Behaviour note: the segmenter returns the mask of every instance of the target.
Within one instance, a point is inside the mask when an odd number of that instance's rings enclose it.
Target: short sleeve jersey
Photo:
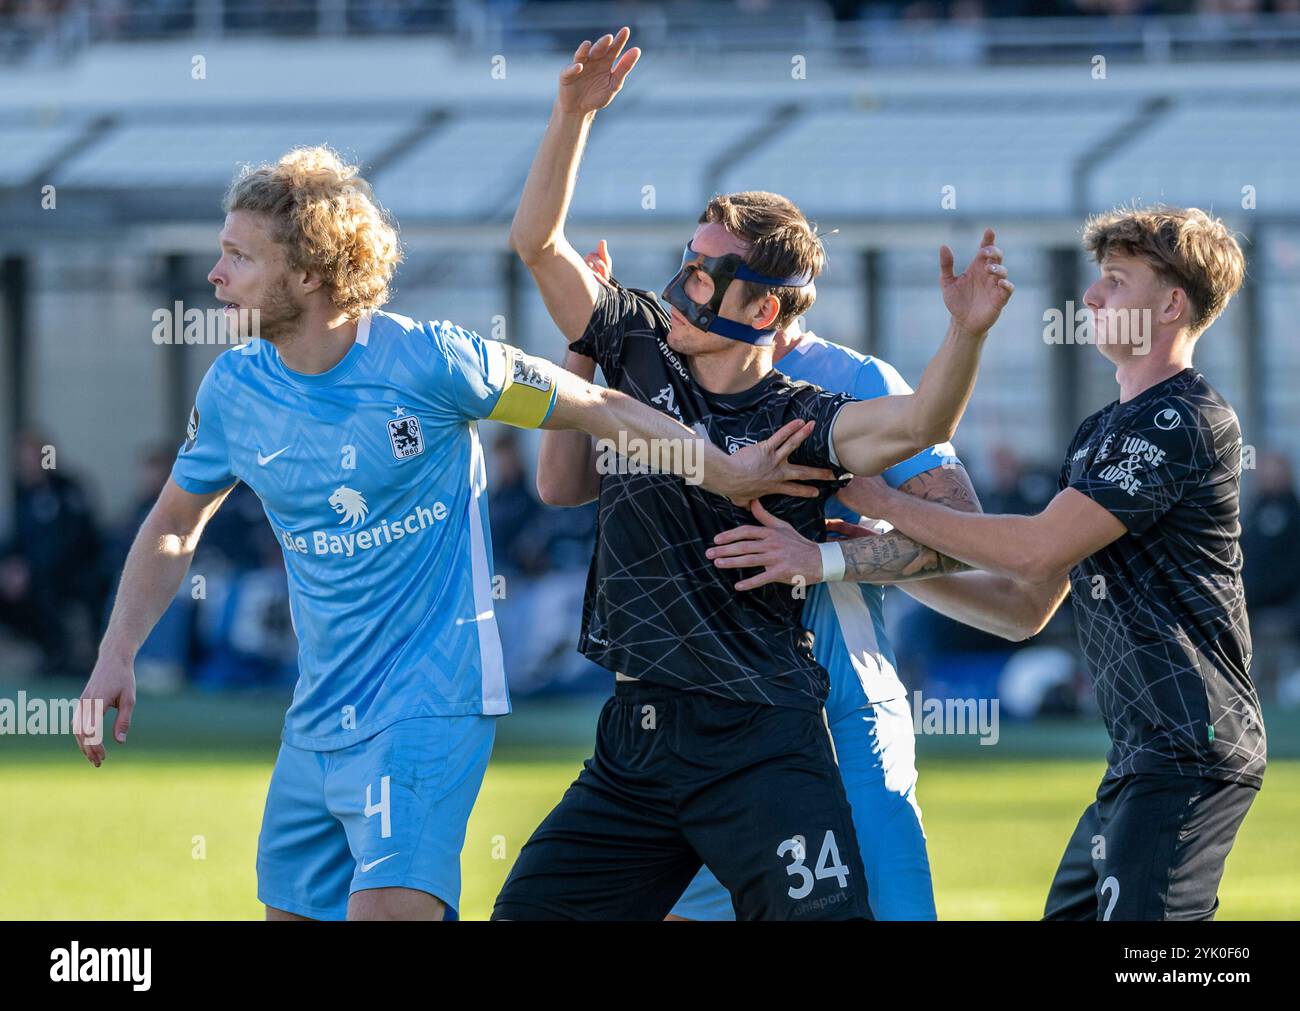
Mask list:
[[[1188,368],[1125,403],[1115,402],[1083,421],[1071,444],[1059,478],[1059,488],[1074,488],[1103,506],[1122,522],[1129,532],[1071,569],[1072,598],[1080,645],[1094,679],[1096,699],[1112,740],[1108,776],[1169,772],[1260,785],[1266,759],[1266,743],[1258,698],[1249,673],[1251,642],[1241,575],[1239,496],[1242,449],[1239,422],[1231,407],[1196,370]]]
[[[290,370],[267,340],[233,348],[218,356],[202,382],[171,476],[183,490],[209,495],[242,480],[258,495],[284,555],[293,625],[299,642],[299,677],[282,735],[287,744],[313,751],[348,747],[403,719],[422,716],[507,713],[509,701],[492,598],[492,563],[484,462],[476,421],[488,417],[523,426],[541,424],[555,401],[552,381],[533,375],[523,352],[445,321],[423,322],[377,310],[361,316],[354,344],[340,362],[322,374],[303,374]]]
[[[800,622],[804,601],[788,585],[770,584],[753,591],[736,593],[733,585],[758,569],[719,569],[704,554],[718,532],[756,522],[751,512],[670,473],[634,473],[635,467],[601,464],[614,459],[609,447],[597,443],[597,464],[602,473],[596,548],[588,578],[579,648],[589,658],[608,669],[691,692],[705,692],[729,699],[816,710],[828,696],[828,675],[812,656],[812,636]],[[793,462],[844,473],[834,462],[830,438],[836,414],[852,397],[790,380],[774,369],[743,393],[719,394],[706,391],[694,379],[686,361],[667,344],[671,319],[652,293],[603,284],[586,332],[570,348],[597,361],[609,386],[671,415],[729,453],[767,438],[792,419],[813,419],[816,428],[792,456]],[[768,497],[763,505],[812,540],[824,540],[825,503],[841,484],[831,480],[820,485],[817,498]]]

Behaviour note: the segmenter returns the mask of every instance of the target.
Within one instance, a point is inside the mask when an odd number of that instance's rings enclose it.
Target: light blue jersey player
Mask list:
[[[382,311],[400,252],[395,230],[359,174],[326,148],[302,148],[269,165],[247,168],[226,193],[221,256],[209,274],[231,333],[250,342],[220,354],[202,381],[173,472],[131,547],[96,664],[82,697],[118,710],[113,738],[124,744],[135,700],[134,658],[183,581],[204,526],[239,479],[258,495],[284,555],[299,651],[299,675],[266,801],[257,859],[259,896],[272,919],[435,919],[455,916],[460,902],[460,850],[491,751],[495,719],[511,708],[495,616],[485,468],[475,422],[486,418],[521,427],[573,428],[607,439],[692,440],[696,434],[667,415],[618,392],[599,390],[540,359],[447,322],[429,323]],[[825,473],[787,462],[809,432],[796,420],[763,443],[731,456],[706,444],[702,483],[707,490],[741,500],[790,490]],[[97,768],[106,758],[102,740],[78,734],[78,745]]]
[[[359,888],[405,887],[428,891],[453,912],[460,902],[459,857],[468,817],[490,757],[495,718],[511,709],[492,601],[492,571],[484,460],[474,421],[487,417],[538,425],[550,414],[555,394],[512,383],[512,349],[445,322],[427,324],[377,310],[362,314],[353,347],[328,371],[310,376],[291,370],[267,340],[221,354],[201,383],[188,434],[171,473],[177,485],[194,495],[214,492],[242,479],[258,495],[284,554],[293,624],[299,640],[299,674],[266,804],[258,855],[259,900],[273,908],[317,919],[344,918],[349,894]]]
[[[911,713],[885,628],[882,587],[866,583],[830,582],[810,587],[804,612],[804,625],[813,633],[815,658],[828,671],[831,688],[825,707],[843,782],[850,802],[868,883],[868,895],[874,916],[881,921],[935,919],[935,906],[921,813],[916,794],[915,744]],[[910,392],[908,384],[890,364],[804,332],[775,366],[790,378],[863,399]],[[730,896],[708,869],[703,867],[672,911],[672,916],[700,920],[735,919]],[[882,477],[895,489],[929,471],[959,462],[950,443],[930,448],[884,471]],[[827,503],[827,515],[857,523],[860,518],[834,499]]]

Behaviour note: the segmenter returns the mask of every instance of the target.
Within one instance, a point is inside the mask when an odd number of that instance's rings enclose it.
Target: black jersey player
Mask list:
[[[523,848],[496,903],[495,918],[662,919],[704,862],[728,889],[740,918],[822,919],[870,916],[860,855],[822,708],[829,684],[800,621],[803,601],[783,588],[739,600],[705,555],[715,535],[749,514],[742,506],[670,475],[616,467],[602,478],[597,539],[582,620],[581,649],[619,678],[599,720],[595,753],[564,797]],[[982,343],[1013,290],[990,231],[967,272],[954,276],[950,251],[941,252],[941,286],[953,320],[947,339],[913,395],[862,402],[789,380],[771,369],[773,333],[811,306],[824,255],[814,230],[794,205],[773,193],[741,193],[711,200],[663,297],[597,279],[562,234],[583,141],[595,113],[611,101],[637,57],[623,32],[582,46],[562,77],[556,106],[528,180],[510,237],[572,349],[598,361],[609,386],[658,407],[728,450],[764,439],[795,418],[814,426],[791,460],[836,474],[876,472],[950,436],[970,395]],[[828,480],[803,496],[772,497],[770,509],[810,535],[824,526],[824,502],[837,486]]]
[[[1258,699],[1249,674],[1251,646],[1241,575],[1239,501],[1243,438],[1234,410],[1193,365],[1195,344],[1243,282],[1244,260],[1237,242],[1222,224],[1196,209],[1156,207],[1099,215],[1085,229],[1085,244],[1100,264],[1100,276],[1085,295],[1099,351],[1115,364],[1120,397],[1082,422],[1066,453],[1057,497],[1037,516],[984,516],[961,513],[868,483],[872,493],[853,504],[939,552],[993,573],[1001,585],[972,582],[971,591],[1037,612],[1043,624],[1066,594],[1071,593],[1079,640],[1111,740],[1106,774],[1066,848],[1045,906],[1048,919],[1212,919],[1227,852],[1262,782],[1267,748]]]

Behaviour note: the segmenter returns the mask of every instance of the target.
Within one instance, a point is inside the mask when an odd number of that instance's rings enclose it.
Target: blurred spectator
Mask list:
[[[233,572],[216,570],[206,575],[205,594],[199,605],[198,658],[192,679],[200,688],[221,690],[292,686],[298,675],[298,644],[294,630],[282,554],[273,544],[258,566]]]
[[[1297,635],[1300,631],[1300,521],[1300,509],[1290,462],[1284,455],[1274,452],[1261,454],[1248,490],[1254,490],[1242,522],[1243,575],[1253,647],[1252,676],[1263,699],[1285,701],[1287,692],[1300,685],[1300,651],[1297,647]]]
[[[257,495],[244,483],[239,481],[210,520],[201,539],[187,583],[183,583],[172,611],[197,605],[197,621],[190,650],[193,680],[200,688],[220,690],[291,686],[297,676],[297,642],[293,627],[282,550]]]
[[[109,531],[105,557],[105,567],[110,577],[115,581],[120,574],[132,543],[142,524],[155,503],[169,476],[175,450],[169,445],[156,445],[141,452],[137,465],[137,482],[132,504],[123,520]]]
[[[1027,644],[1009,641],[948,618],[905,597],[902,591],[892,587],[887,596],[887,612],[901,674],[908,685],[927,685],[930,691],[977,694],[984,690],[993,691],[1003,666]],[[983,511],[992,514],[1034,514],[1044,509],[1056,493],[1055,477],[1042,468],[1028,467],[1009,445],[994,446],[989,457],[989,480],[976,483]],[[1031,641],[1037,648],[1049,643],[1071,643],[1072,615],[1068,606],[1059,610],[1041,634]],[[1048,706],[1055,711],[1066,705],[1074,693],[1073,686]]]
[[[547,533],[546,550],[550,566],[555,569],[568,571],[581,570],[585,572],[591,561],[594,548],[598,509],[596,501],[581,506],[568,508],[547,507],[545,512]]]
[[[318,18],[315,0],[224,0],[224,24],[227,29],[243,33],[292,34],[304,34],[316,31]]]
[[[68,675],[80,672],[93,645],[86,638],[97,641],[106,586],[102,564],[102,540],[79,480],[56,469],[57,459],[53,446],[40,434],[26,431],[16,439],[13,530],[0,547],[0,622],[41,648],[43,674]]]
[[[1243,576],[1249,609],[1283,607],[1295,604],[1300,593],[1300,505],[1289,460],[1280,453],[1270,452],[1260,454],[1254,482],[1254,495],[1243,521],[1242,547],[1244,561]]]
[[[184,682],[187,673],[199,687],[225,689],[291,684],[297,673],[297,646],[289,610],[287,581],[280,549],[255,493],[240,481],[207,524],[186,579],[138,653],[135,666],[139,691],[155,693],[173,690]],[[142,452],[138,465],[137,490],[132,507],[112,536],[108,573],[116,581],[140,527],[169,478],[175,450],[171,445],[159,445]]]
[[[991,514],[1009,514],[1030,515],[1041,511],[1055,495],[1056,487],[1051,475],[1038,469],[1027,468],[1014,449],[1005,445],[994,446],[990,456],[990,471],[988,487],[979,489],[984,512]]]
[[[29,60],[46,53],[57,57],[60,39],[79,38],[78,24],[88,26],[90,38],[145,38],[193,33],[206,27],[205,15],[215,12],[224,30],[239,34],[304,35],[349,31],[361,34],[407,34],[415,32],[448,32],[489,19],[500,23],[507,36],[518,28],[533,38],[550,35],[567,49],[569,31],[565,13],[552,14],[550,0],[219,0],[211,4],[187,0],[0,0],[0,58]],[[1298,13],[1300,0],[969,0],[824,0],[820,14],[832,25],[853,22],[888,33],[892,22],[920,27],[922,32],[880,53],[894,62],[911,57],[967,62],[985,57],[986,22],[991,19],[1075,17],[1141,19],[1164,15],[1199,15],[1210,31],[1225,17],[1240,18],[1266,13]],[[637,24],[643,38],[653,24],[669,30],[678,6],[669,0],[626,0],[608,5],[618,21]],[[784,6],[776,0],[731,0],[726,6],[736,21],[759,20]],[[1266,45],[1261,37],[1252,44]]]
[[[137,654],[135,666],[138,687],[141,692],[156,693],[173,689],[181,684],[190,657],[193,602],[183,584],[177,597],[164,612]],[[105,576],[112,590],[105,600],[103,619],[106,624],[116,595],[116,588],[133,542],[169,477],[175,450],[170,444],[157,444],[142,451],[137,462],[137,482],[132,504],[124,517],[108,534],[105,556]]]
[[[489,508],[494,564],[497,572],[506,574],[541,575],[548,569],[547,533],[542,506],[534,494],[527,474],[517,433],[508,429],[501,433],[493,444],[489,472],[490,479]]]
[[[200,542],[195,563],[196,568],[224,568],[236,571],[246,571],[262,567],[268,558],[278,557],[279,549],[275,534],[266,518],[260,499],[245,483],[239,481],[207,524]]]

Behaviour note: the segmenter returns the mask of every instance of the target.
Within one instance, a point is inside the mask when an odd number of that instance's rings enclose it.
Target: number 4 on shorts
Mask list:
[[[790,877],[800,876],[801,883],[790,887],[787,892],[791,898],[797,900],[803,899],[812,891],[815,881],[834,877],[841,888],[847,887],[849,869],[842,863],[832,829],[827,830],[814,871],[809,871],[804,862],[806,851],[803,836],[795,836],[782,842],[777,851],[778,858],[790,853],[794,861],[785,868]]]
[[[390,803],[390,776],[383,775],[380,782],[380,800],[378,804],[372,802],[371,784],[367,783],[365,789],[365,800],[364,815],[367,820],[377,813],[381,816],[381,838],[387,839],[391,836]]]

